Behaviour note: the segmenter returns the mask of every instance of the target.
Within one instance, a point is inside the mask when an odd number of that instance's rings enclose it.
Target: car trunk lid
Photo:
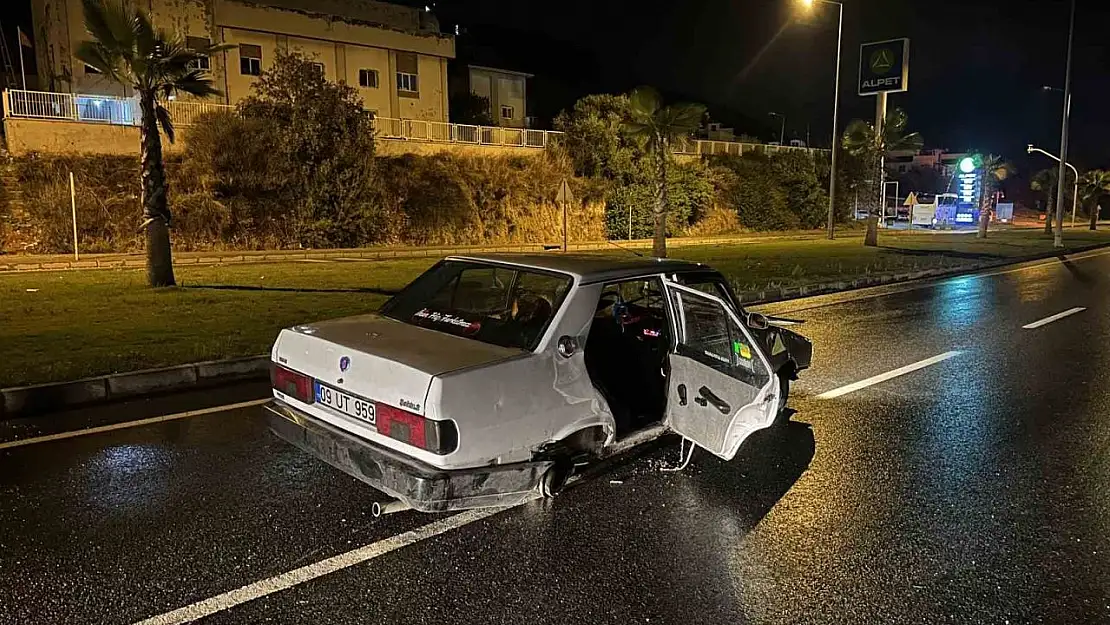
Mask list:
[[[523,354],[522,350],[497,346],[412,325],[378,315],[364,315],[299,326],[283,331],[275,347],[274,359],[282,365],[311,376],[321,382],[346,392],[422,415],[426,412],[425,400],[433,377],[448,372],[492,363]]]

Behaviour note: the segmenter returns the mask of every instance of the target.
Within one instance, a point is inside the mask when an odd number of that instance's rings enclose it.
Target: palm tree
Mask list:
[[[980,220],[977,238],[986,238],[990,216],[990,212],[993,207],[994,196],[1001,183],[1016,171],[1013,165],[1005,160],[1000,156],[991,153],[981,157],[977,157],[979,161],[978,165],[981,172],[981,193]]]
[[[622,127],[627,136],[637,141],[656,162],[657,188],[654,210],[654,226],[653,255],[660,258],[666,257],[666,216],[669,209],[667,182],[667,167],[671,154],[671,147],[675,142],[687,138],[696,131],[706,110],[701,104],[681,103],[662,107],[662,98],[654,88],[641,86],[630,92],[629,118],[623,122]]]
[[[1058,172],[1056,168],[1048,168],[1039,171],[1035,174],[1030,183],[1030,188],[1035,191],[1040,192],[1045,194],[1046,204],[1045,234],[1052,234],[1053,230],[1053,226],[1052,222],[1054,213],[1055,191],[1058,179]]]
[[[884,158],[894,151],[919,151],[923,145],[923,139],[919,133],[906,133],[908,118],[903,109],[895,108],[886,115],[881,131],[877,133],[873,124],[863,120],[854,120],[847,125],[843,137],[842,144],[847,152],[865,161],[869,169],[881,175],[881,165]],[[864,244],[868,246],[877,246],[877,214],[873,209],[868,222]],[[880,184],[878,192],[881,199],[883,192]]]
[[[1083,174],[1080,183],[1080,196],[1082,204],[1087,207],[1090,216],[1089,229],[1096,230],[1099,213],[1099,201],[1103,195],[1110,193],[1110,171],[1104,170],[1091,170]]]
[[[220,95],[205,71],[198,68],[198,60],[231,46],[211,46],[203,51],[186,48],[182,36],[155,28],[145,13],[124,0],[82,0],[85,26],[92,40],[81,42],[76,51],[76,57],[111,80],[133,89],[138,98],[141,114],[141,164],[143,223],[146,235],[147,272],[149,284],[154,287],[175,285],[169,234],[170,216],[167,200],[167,187],[159,125],[172,144],[174,140],[174,130],[170,114],[161,102],[177,92],[202,97]]]

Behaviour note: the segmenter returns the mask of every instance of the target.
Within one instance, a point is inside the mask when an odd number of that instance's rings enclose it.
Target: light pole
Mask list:
[[[1063,223],[1063,213],[1064,185],[1066,172],[1065,165],[1067,158],[1069,121],[1070,120],[1072,51],[1073,45],[1076,2],[1072,0],[1070,13],[1067,58],[1064,87],[1064,99],[1058,179],[1059,181],[1057,195],[1056,228],[1054,239],[1054,247],[1058,248],[1063,247],[1062,229]],[[1075,183],[1078,185],[1078,178]]]
[[[1027,145],[1027,153],[1037,152],[1048,156],[1058,162],[1062,163],[1071,169],[1075,178],[1075,183],[1073,186],[1073,206],[1071,222],[1071,226],[1074,230],[1076,216],[1077,198],[1079,175],[1076,167],[1069,163],[1062,161],[1056,156],[1031,144]],[[1061,178],[1058,182],[1059,189],[1058,194],[1058,201],[1062,201],[1062,191],[1064,182]],[[1062,227],[1062,219],[1057,225],[1057,227]],[[1058,213],[1061,211],[1058,206]]]
[[[785,126],[786,116],[782,114],[775,112],[769,112],[769,115],[773,117],[778,117],[781,119],[780,140],[779,145],[784,147]]]
[[[812,9],[815,2],[836,5],[838,9],[838,24],[837,47],[833,105],[829,200],[827,231],[827,236],[830,240],[834,239],[836,190],[837,182],[837,158],[839,150],[838,142],[838,113],[840,82],[841,54],[843,26],[843,3],[833,0],[798,0],[808,9]]]

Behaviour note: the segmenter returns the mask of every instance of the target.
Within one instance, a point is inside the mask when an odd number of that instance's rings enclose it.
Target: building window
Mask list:
[[[239,44],[240,60],[240,70],[242,75],[248,75],[257,76],[261,74],[261,69],[262,53],[261,46],[250,44]]]
[[[397,70],[396,79],[397,89],[400,95],[411,97],[417,97],[419,92],[418,77],[418,56],[414,53],[404,53],[400,52],[396,54],[396,64]]]
[[[514,119],[514,110],[512,106],[500,105],[500,114],[503,119]]]
[[[401,92],[406,92],[410,94],[418,94],[418,75],[402,72],[397,72],[397,89]]]
[[[368,88],[378,88],[379,85],[378,80],[378,71],[373,69],[359,69],[359,83],[361,87]]]
[[[186,36],[186,47],[193,52],[199,53],[208,50],[211,45],[210,40],[206,38]],[[203,54],[189,64],[191,68],[207,71],[210,71],[210,59],[207,54]]]
[[[85,74],[90,75],[98,75],[103,73],[96,68],[88,64],[84,64],[84,70]]]
[[[326,76],[326,72],[325,65],[320,62],[312,62],[312,64],[321,74]]]

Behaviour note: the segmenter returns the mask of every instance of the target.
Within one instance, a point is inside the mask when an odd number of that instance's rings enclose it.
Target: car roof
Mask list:
[[[712,271],[711,267],[697,262],[636,256],[621,256],[605,254],[570,254],[555,251],[546,253],[505,253],[449,256],[448,259],[481,262],[499,263],[571,274],[584,284],[627,279],[647,275],[663,273],[680,273],[692,271]]]

